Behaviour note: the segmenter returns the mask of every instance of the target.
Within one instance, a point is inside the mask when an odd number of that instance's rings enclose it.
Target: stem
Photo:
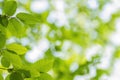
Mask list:
[[[9,70],[6,68],[0,68],[2,70]]]

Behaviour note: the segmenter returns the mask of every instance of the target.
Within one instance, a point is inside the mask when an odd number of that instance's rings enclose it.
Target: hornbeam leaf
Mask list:
[[[33,14],[25,13],[19,13],[17,14],[17,18],[18,18],[23,22],[26,24],[35,24],[40,22],[40,21],[37,17],[32,15]]]
[[[17,8],[17,4],[16,1],[6,1],[4,5],[3,11],[6,15],[11,16],[14,14]]]
[[[3,58],[2,56],[1,61],[2,66],[7,67],[11,66],[10,65],[10,61],[8,60],[4,57]]]
[[[13,43],[10,44],[6,46],[7,49],[16,53],[19,55],[22,55],[26,53],[27,51],[27,49],[23,46],[19,44]]]
[[[11,33],[13,36],[20,37],[24,34],[24,28],[22,23],[16,18],[12,18],[9,20],[8,29]]]
[[[15,67],[13,68],[20,69],[21,69],[23,65],[22,62],[21,58],[17,55],[9,51],[5,50],[3,53],[3,57],[5,57],[9,62],[10,60],[10,63]]]

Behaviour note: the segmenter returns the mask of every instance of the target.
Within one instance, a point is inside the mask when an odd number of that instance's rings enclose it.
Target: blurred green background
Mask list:
[[[25,26],[26,28],[23,34],[25,34],[20,38],[12,37],[9,33],[10,38],[6,41],[8,42],[6,43],[17,42],[25,46],[29,49],[29,52],[24,56],[27,61],[31,63],[32,63],[42,58],[47,57],[51,57],[55,59],[55,61],[53,67],[48,73],[53,76],[56,80],[120,80],[120,26],[120,0],[16,0],[18,3],[18,8],[16,14],[20,12],[28,12],[33,14],[39,18],[40,22],[39,24]],[[3,0],[0,0],[0,7],[1,5],[2,6]],[[1,6],[0,12],[1,13],[1,9],[3,8]]]

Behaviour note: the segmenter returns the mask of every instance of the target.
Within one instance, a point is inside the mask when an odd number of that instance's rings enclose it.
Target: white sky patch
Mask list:
[[[96,68],[93,66],[90,67],[89,76],[91,77],[95,77],[96,75]]]
[[[81,76],[77,76],[73,79],[76,80],[85,80],[85,78]]]
[[[62,48],[63,51],[67,51],[70,47],[71,46],[71,42],[66,40],[67,41],[64,41]]]
[[[120,0],[111,0],[113,4],[119,8],[120,8]]]
[[[103,74],[100,78],[100,80],[110,80],[108,76],[104,74],[104,76]]]
[[[42,30],[41,34],[43,37],[48,33],[49,29],[50,29],[48,25],[44,24],[42,25],[41,26],[41,32]]]
[[[29,1],[27,0],[19,0],[19,2],[23,3],[21,4],[25,4]]]
[[[35,45],[32,50],[27,53],[25,57],[26,57],[26,59],[30,62],[34,62],[38,60],[39,59],[44,57],[44,53],[49,47],[49,42],[45,39],[41,39],[39,43],[37,44],[39,45]]]
[[[114,32],[114,34],[113,32],[109,38],[110,42],[116,46],[120,46],[120,32]]]
[[[54,55],[56,57],[58,57],[64,60],[67,60],[69,57],[68,53],[64,51],[60,51],[62,52],[54,52],[53,56]]]
[[[86,50],[85,55],[86,53],[86,58],[90,61],[92,56],[97,55],[95,54],[99,54],[100,49],[101,51],[101,46],[99,45],[94,45],[92,46]]]
[[[80,54],[82,50],[82,47],[81,47],[77,45],[73,45],[72,47],[74,51],[78,54]]]
[[[97,38],[98,34],[97,31],[93,31],[89,33],[91,37],[93,40]]]
[[[12,37],[7,40],[7,44],[14,43],[15,41],[15,37]]]
[[[26,13],[30,13],[23,8],[19,7],[19,9],[18,7],[14,15],[12,16],[16,17],[17,14],[22,12]]]
[[[120,60],[116,60],[115,62],[114,69],[113,73],[111,75],[108,80],[120,80]]]
[[[55,22],[57,26],[61,26],[67,24],[68,23],[67,20],[65,13],[57,11],[54,11],[49,14],[51,15],[49,15],[47,20],[51,23],[54,23]]]
[[[2,9],[0,9],[0,14],[2,14]]]
[[[111,59],[113,55],[114,50],[115,50],[113,46],[107,45],[105,48],[104,52],[103,53],[103,57],[101,57],[101,62],[102,63],[98,64],[98,68],[102,69],[106,69],[109,68]]]
[[[73,72],[77,70],[79,66],[77,62],[73,62],[70,67],[70,71]]]
[[[62,26],[66,24],[67,24],[67,22],[66,15],[64,13],[58,12],[57,12],[57,19],[58,21],[56,23],[57,26]]]
[[[81,75],[76,75],[74,79],[75,80],[90,80],[88,76],[89,75],[79,76]]]
[[[55,2],[55,6],[56,10],[61,11],[59,12],[64,12],[65,4],[63,0],[56,0]]]
[[[56,10],[51,12],[49,16],[48,17],[48,21],[52,23],[56,22],[54,23],[59,27],[65,25],[69,24],[68,23],[68,22],[65,12],[64,14],[65,4],[63,0],[57,0],[53,2],[53,4]]]
[[[3,0],[0,0],[1,3]]]
[[[49,4],[47,0],[33,0],[31,4],[31,9],[33,12],[40,13],[45,11],[49,8]]]
[[[23,38],[21,39],[22,45],[24,45],[25,46],[29,44],[30,42],[31,41],[27,38]]]
[[[99,16],[100,16],[101,19],[106,22],[110,20],[112,14],[118,10],[118,8],[115,4],[111,3],[109,3],[105,5],[102,11]]]
[[[57,16],[55,11],[51,11],[47,19],[49,21],[47,22],[54,23],[55,21],[56,16]]]
[[[118,18],[115,23],[115,27],[117,32],[120,32],[120,18]]]
[[[97,9],[99,5],[97,1],[98,0],[88,0],[88,7],[92,9]]]

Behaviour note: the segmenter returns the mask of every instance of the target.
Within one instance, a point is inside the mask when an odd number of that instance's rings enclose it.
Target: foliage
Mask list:
[[[55,5],[52,3],[56,2],[53,0],[49,0],[47,1],[49,5],[49,9],[43,12],[39,13],[34,12],[30,9],[31,5],[34,0],[26,0],[25,4],[23,3],[19,0],[4,0],[0,2],[0,7],[2,11],[2,14],[0,14],[0,63],[1,61],[0,70],[0,80],[74,80],[75,76],[78,75],[82,76],[91,74],[91,70],[92,66],[95,70],[96,74],[93,76],[89,76],[89,80],[100,80],[100,79],[104,74],[109,76],[111,73],[113,65],[115,60],[120,57],[119,52],[120,54],[120,49],[116,46],[114,47],[117,47],[114,53],[110,62],[110,66],[106,69],[99,68],[97,67],[101,62],[102,57],[104,56],[103,51],[104,53],[104,48],[108,45],[114,45],[110,42],[109,38],[110,34],[115,31],[115,20],[120,16],[118,11],[115,13],[111,15],[111,19],[108,21],[104,22],[99,16],[99,14],[102,10],[106,4],[110,2],[109,0],[98,0],[99,5],[97,9],[92,9],[87,6],[87,0],[64,0],[65,6],[66,6],[64,12],[67,19],[67,22],[61,25],[59,23],[59,19],[54,19],[53,22],[51,18],[49,21],[49,17],[51,13],[57,11]],[[31,63],[25,59],[26,54],[33,49],[33,43],[34,45],[38,44],[39,40],[44,39],[48,40],[49,44],[49,49],[48,49],[44,52],[44,56],[42,59],[38,59],[35,63]],[[98,45],[102,47],[97,53],[88,59],[87,56],[88,54],[86,53],[87,49],[94,45]],[[70,70],[73,65],[73,64],[77,64],[77,68]],[[28,43],[26,44],[25,45],[23,39],[27,39]],[[16,11],[22,8],[24,11],[18,12],[20,11]],[[14,41],[10,43],[10,39],[14,39]],[[63,55],[62,59],[59,55]],[[3,76],[4,72],[7,76]],[[57,17],[61,17],[58,14]]]

